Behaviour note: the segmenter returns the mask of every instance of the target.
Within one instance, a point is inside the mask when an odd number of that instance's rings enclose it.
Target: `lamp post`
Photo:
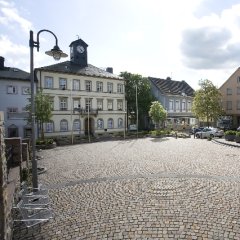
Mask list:
[[[30,37],[29,41],[30,53],[30,71],[31,91],[31,124],[32,132],[31,136],[32,154],[32,185],[35,190],[38,188],[37,164],[36,157],[35,136],[35,112],[34,91],[34,56],[33,51],[34,47],[36,47],[38,52],[40,46],[39,37],[40,33],[44,32],[48,32],[52,34],[55,38],[55,46],[49,51],[44,52],[51,57],[52,55],[55,60],[60,60],[61,57],[67,57],[68,55],[62,52],[58,45],[58,40],[55,34],[49,30],[43,29],[44,30],[40,30],[37,34],[37,41],[34,41],[33,32],[34,31],[30,30]]]
[[[138,137],[138,97],[137,96],[138,92],[137,83],[135,87],[136,87],[136,120],[137,134],[137,139]]]

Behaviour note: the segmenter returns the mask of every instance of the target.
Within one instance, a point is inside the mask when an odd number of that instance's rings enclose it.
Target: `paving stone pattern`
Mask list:
[[[48,168],[46,173],[39,176],[39,181],[48,187],[52,206],[54,210],[55,216],[50,222],[27,229],[22,225],[15,226],[13,239],[64,239],[157,239],[240,239],[240,149],[216,144],[210,141],[198,139],[176,139],[172,138],[156,139],[147,138],[142,139],[84,144],[64,147],[38,152],[44,158],[37,163]]]

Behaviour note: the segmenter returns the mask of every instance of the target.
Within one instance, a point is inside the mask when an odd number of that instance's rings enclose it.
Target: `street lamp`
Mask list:
[[[60,60],[61,57],[67,57],[68,55],[62,52],[62,51],[58,46],[58,40],[55,34],[49,30],[43,29],[44,30],[40,30],[37,34],[37,41],[34,41],[33,35],[33,31],[31,29],[30,32],[29,46],[30,48],[30,70],[31,90],[31,124],[32,132],[31,136],[32,152],[32,181],[33,189],[37,189],[38,188],[38,184],[37,167],[36,155],[35,150],[36,152],[35,141],[35,112],[34,93],[34,58],[33,51],[34,47],[36,47],[38,52],[40,46],[39,37],[40,33],[44,32],[48,32],[52,34],[55,38],[55,46],[50,51],[46,51],[45,53],[50,56],[51,56],[56,60]]]

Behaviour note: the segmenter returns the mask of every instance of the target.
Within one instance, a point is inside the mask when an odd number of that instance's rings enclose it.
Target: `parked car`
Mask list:
[[[237,131],[240,131],[240,125],[237,129]]]
[[[205,128],[203,127],[201,127],[197,128],[193,127],[190,132],[192,133],[190,134],[195,134]]]
[[[216,137],[222,138],[224,135],[224,131],[216,128],[204,127],[206,128],[204,128],[200,131],[195,134],[196,138],[201,138]]]

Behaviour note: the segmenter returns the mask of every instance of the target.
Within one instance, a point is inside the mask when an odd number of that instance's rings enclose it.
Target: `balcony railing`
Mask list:
[[[8,112],[7,115],[8,119],[28,119],[29,117],[29,112]]]
[[[98,109],[96,109],[88,108],[90,109],[86,108],[74,108],[74,113],[78,113],[83,116],[84,115],[89,115],[87,114],[92,115],[93,115],[97,116],[98,114]]]

